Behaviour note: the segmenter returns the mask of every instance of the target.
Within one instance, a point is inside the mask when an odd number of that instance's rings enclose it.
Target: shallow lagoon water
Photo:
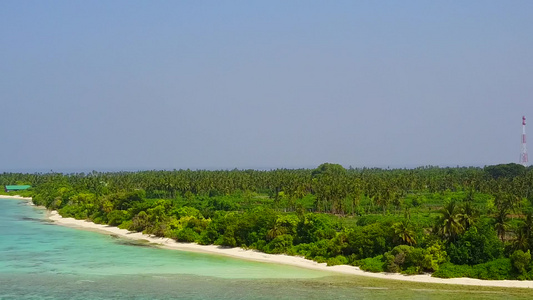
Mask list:
[[[0,299],[379,299],[392,296],[396,299],[447,299],[458,296],[469,299],[530,298],[532,294],[512,289],[497,289],[459,288],[452,286],[417,284],[372,279],[354,276],[341,276],[326,272],[281,265],[247,261],[222,256],[163,249],[134,243],[107,235],[54,225],[46,220],[44,210],[28,205],[27,201],[0,199]]]
[[[315,278],[325,276],[323,272],[281,265],[247,261],[221,256],[163,249],[98,233],[58,226],[46,220],[44,210],[30,206],[24,201],[9,200],[0,202],[0,254],[0,273],[93,275],[159,274],[179,274],[228,278]]]

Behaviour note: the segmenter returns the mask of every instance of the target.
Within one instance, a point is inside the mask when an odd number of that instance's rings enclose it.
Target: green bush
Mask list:
[[[435,264],[437,264],[439,258],[430,250],[404,245],[394,247],[391,251],[384,254],[384,267],[387,272],[410,274],[418,274],[427,271],[431,271],[435,270]]]
[[[250,246],[251,249],[255,249],[259,251],[265,252],[265,250],[264,250],[267,244],[268,243],[264,240],[259,240],[257,241],[251,245]],[[294,255],[298,255],[299,254],[294,252]]]
[[[105,224],[105,223],[101,216],[98,216],[93,219],[92,220],[93,223],[98,224]]]
[[[524,274],[528,272],[530,261],[531,263],[531,257],[530,250],[526,251],[528,252],[524,252],[521,250],[516,250],[510,257],[513,266],[515,271],[519,274]]]
[[[84,220],[88,218],[86,210],[82,207],[74,205],[70,205],[62,208],[58,211],[61,216],[66,217],[70,217],[81,220]]]
[[[130,226],[128,229],[132,231],[141,232],[145,230],[149,225],[150,223],[148,215],[143,211],[141,211],[133,218]]]
[[[292,246],[293,241],[293,237],[288,234],[284,234],[279,236],[275,237],[270,243],[269,242],[265,248],[267,251],[268,249],[267,253],[278,254],[282,253],[286,253]]]
[[[326,263],[327,261],[327,259],[321,256],[317,256],[313,258],[314,261],[318,263]]]
[[[438,270],[441,264],[447,261],[447,253],[444,249],[443,243],[439,241],[435,241],[429,245],[426,249],[426,254],[424,258],[424,268],[428,271],[433,272]]]
[[[348,264],[348,259],[345,257],[341,255],[338,255],[338,256],[327,259],[327,261],[326,261],[328,266],[340,265],[344,265]]]
[[[313,243],[307,244],[309,243],[303,243],[293,246],[293,248],[297,255],[300,255],[309,259],[312,259],[311,250],[312,245],[314,245]]]
[[[121,223],[129,218],[129,215],[127,211],[121,210],[113,210],[107,214],[108,224],[112,226],[117,226],[121,224],[123,224]]]
[[[185,228],[181,230],[180,230],[176,233],[176,237],[175,237],[178,242],[183,242],[188,243],[195,242],[199,237],[199,236],[193,229],[189,228]]]
[[[422,272],[421,268],[418,266],[410,266],[401,272],[402,274],[411,275],[421,274]]]
[[[206,245],[215,244],[218,239],[219,239],[220,235],[214,228],[210,227],[209,227],[201,233],[200,236],[199,241],[198,239],[199,244]]]
[[[362,227],[358,226],[346,233],[347,244],[343,250],[343,254],[347,256],[354,254],[361,259],[370,257],[374,257],[377,255],[381,255],[390,250],[392,243],[393,245],[394,233],[390,227],[380,223],[375,223]]]
[[[360,269],[364,271],[375,272],[385,272],[384,268],[383,255],[378,255],[378,256],[371,258],[367,258],[360,260],[356,262]]]
[[[130,227],[132,222],[131,220],[128,220],[123,222],[117,227],[121,229],[127,229],[128,231]]]
[[[415,274],[422,273],[426,269],[427,269],[425,257],[426,257],[426,250],[421,248],[415,248],[407,253],[405,261],[403,268],[402,273],[411,274]]]
[[[179,208],[171,210],[171,214],[175,215],[178,219],[180,218],[190,216],[188,217],[202,218],[202,216],[199,210],[193,207],[185,206]]]
[[[517,279],[522,280],[533,280],[533,261],[529,266],[529,271],[525,274],[524,274],[517,276]]]
[[[446,250],[452,263],[460,265],[465,264],[474,265],[488,262],[501,257],[503,253],[503,243],[498,238],[495,231],[490,224],[484,224],[486,225],[471,228],[457,239],[458,240],[448,245]]]
[[[384,270],[387,272],[393,273],[397,273],[401,272],[401,269],[397,261],[396,260],[396,256],[392,254],[389,252],[388,252],[383,255],[384,263]]]
[[[467,265],[456,265],[452,263],[448,262],[441,265],[440,265],[439,269],[435,271],[432,275],[433,277],[444,278],[472,277],[472,267]]]
[[[328,241],[326,240],[320,240],[319,242],[313,243],[309,243],[308,246],[308,250],[306,256],[313,257],[319,256],[326,257],[328,256],[328,252],[327,249],[328,245]]]
[[[473,266],[473,272],[472,277],[481,279],[490,280],[497,280],[514,279],[517,277],[512,275],[513,267],[510,259],[506,258],[501,258],[486,263],[480,264]]]
[[[501,258],[503,259],[498,259],[485,263],[472,266],[464,265],[455,265],[452,263],[444,263],[437,271],[432,274],[432,276],[442,278],[449,278],[468,277],[489,280],[494,280],[517,279],[513,274],[511,260],[507,258]]]

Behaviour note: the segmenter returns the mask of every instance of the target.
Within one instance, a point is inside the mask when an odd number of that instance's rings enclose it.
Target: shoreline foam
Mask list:
[[[191,243],[180,243],[172,239],[157,237],[137,232],[131,232],[127,230],[107,225],[96,224],[92,222],[70,218],[64,218],[56,211],[50,211],[48,215],[48,219],[59,225],[81,229],[95,231],[128,239],[150,242],[166,249],[204,253],[231,257],[253,261],[282,264],[340,274],[362,276],[383,279],[407,281],[412,282],[461,285],[495,287],[526,288],[533,288],[533,281],[503,280],[484,280],[469,278],[451,278],[447,279],[431,277],[429,274],[419,275],[404,275],[396,273],[374,273],[363,271],[357,267],[345,265],[328,266],[324,263],[318,263],[301,257],[278,254],[269,254],[256,251],[239,248],[229,248],[212,245],[202,245]],[[31,198],[15,196],[8,196],[12,199],[32,200]],[[6,198],[6,196],[0,196],[0,198]]]

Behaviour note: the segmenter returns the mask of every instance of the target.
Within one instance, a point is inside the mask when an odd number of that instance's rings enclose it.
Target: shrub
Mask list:
[[[326,240],[320,240],[319,242],[307,244],[309,245],[307,254],[306,256],[314,257],[319,256],[327,257],[328,255],[328,250],[327,252],[328,245],[328,241]]]
[[[443,278],[449,278],[468,277],[489,280],[496,280],[513,279],[517,278],[513,274],[511,260],[507,258],[501,258],[485,263],[472,266],[464,265],[455,265],[452,263],[445,263],[431,276]]]
[[[531,259],[530,249],[525,253],[521,250],[516,250],[510,257],[514,270],[518,272],[518,274],[523,274],[527,273]]]
[[[367,258],[360,260],[356,262],[360,269],[364,271],[375,272],[384,272],[384,268],[383,255],[378,255],[378,256],[371,258]]]
[[[312,259],[311,250],[312,245],[315,245],[312,243],[310,244],[304,243],[296,245],[293,247],[296,254],[299,255],[303,256],[309,259]]]
[[[327,261],[327,259],[321,256],[317,256],[312,259],[318,263],[326,263]]]
[[[433,277],[444,278],[472,277],[471,276],[472,272],[472,267],[467,265],[456,265],[452,263],[448,262],[441,265],[440,265],[439,269],[435,271],[432,275]]]
[[[510,259],[506,258],[501,258],[486,263],[480,264],[473,266],[473,270],[472,277],[481,279],[492,280],[499,280],[512,279],[516,278],[512,274],[513,269],[512,264]]]
[[[327,259],[327,265],[329,266],[340,265],[344,265],[348,263],[348,259],[345,257],[341,255],[338,255],[338,256]]]
[[[342,253],[347,256],[354,253],[360,259],[371,257],[375,257],[377,255],[381,255],[388,251],[393,239],[393,233],[389,225],[389,227],[379,223],[375,223],[362,227],[358,226],[354,228],[354,230],[347,232],[347,244]]]
[[[285,253],[292,247],[293,243],[293,238],[292,236],[287,234],[283,234],[283,235],[278,236],[271,241],[265,248],[268,249],[267,253],[275,253],[273,254]]]
[[[87,212],[83,207],[75,205],[69,205],[62,208],[58,211],[61,216],[66,217],[71,217],[77,219],[83,220],[87,219]]]
[[[193,229],[189,228],[185,228],[181,230],[179,230],[176,234],[176,240],[180,242],[190,243],[191,242],[195,242],[199,237],[199,236]]]
[[[398,263],[397,263],[395,255],[392,255],[392,254],[388,252],[383,255],[384,263],[384,267],[383,267],[386,272],[394,273],[398,273],[401,272],[401,269]]]
[[[128,229],[132,231],[140,232],[146,229],[150,223],[148,216],[145,211],[140,211],[132,220],[131,226]]]
[[[198,239],[199,244],[206,245],[214,244],[220,236],[218,232],[214,229],[210,227],[209,227],[201,233],[200,236],[199,241]]]
[[[410,275],[414,275],[422,273],[421,272],[421,268],[418,266],[411,266],[409,267],[403,271],[402,270],[402,274]]]
[[[522,280],[533,280],[533,263],[530,263],[529,271],[525,274],[519,275],[517,278],[517,279]]]
[[[222,238],[221,245],[231,247],[236,247],[237,245],[236,241],[234,237],[229,235],[223,235]]]
[[[266,251],[264,250],[267,244],[268,243],[264,240],[259,240],[257,241],[251,245],[250,244],[250,248],[254,249],[264,252]],[[299,253],[294,253],[294,255],[297,255]]]
[[[108,224],[112,226],[117,226],[119,225],[129,217],[127,211],[121,210],[113,210],[107,214]]]
[[[184,217],[189,217],[202,218],[202,215],[201,215],[199,210],[193,207],[185,206],[181,207],[176,209],[174,209],[170,212],[174,215],[177,216],[178,219]]]
[[[437,271],[442,263],[446,262],[447,258],[447,253],[444,249],[442,242],[437,241],[432,244],[426,249],[426,254],[424,258],[424,268],[428,271]]]
[[[118,227],[118,228],[123,229],[129,229],[131,225],[132,221],[130,220],[129,220],[122,222]]]
[[[411,251],[406,254],[406,258],[402,270],[403,268],[404,273],[408,271],[409,270],[408,274],[422,273],[424,269],[427,269],[425,257],[426,257],[426,250],[421,248],[412,248]]]
[[[425,249],[404,245],[394,247],[391,251],[384,254],[384,267],[387,272],[410,274],[416,274],[421,273],[424,271],[430,271],[434,270],[433,264],[436,263],[436,260],[431,252]]]
[[[503,252],[503,243],[498,238],[493,228],[488,223],[483,226],[478,228],[474,227],[470,228],[467,232],[460,236],[456,242],[450,244],[447,248],[447,252],[452,263],[460,265],[464,264],[473,265],[484,263],[501,257]]]
[[[105,223],[101,216],[98,216],[93,219],[92,220],[93,223],[98,224],[105,224]]]

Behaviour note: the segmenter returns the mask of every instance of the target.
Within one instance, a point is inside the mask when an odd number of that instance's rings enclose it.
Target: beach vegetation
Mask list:
[[[412,169],[347,169],[337,164],[325,163],[314,169],[305,169],[193,171],[189,170],[62,174],[58,173],[32,174],[0,173],[0,184],[23,182],[33,187],[28,191],[36,204],[58,211],[62,216],[80,219],[187,242],[253,249],[267,253],[297,255],[330,265],[347,264],[372,272],[395,272],[409,274],[431,273],[438,277],[468,277],[486,279],[533,279],[533,270],[530,253],[533,246],[533,169],[513,164],[490,166],[482,168],[468,167],[442,168],[429,166]]]

